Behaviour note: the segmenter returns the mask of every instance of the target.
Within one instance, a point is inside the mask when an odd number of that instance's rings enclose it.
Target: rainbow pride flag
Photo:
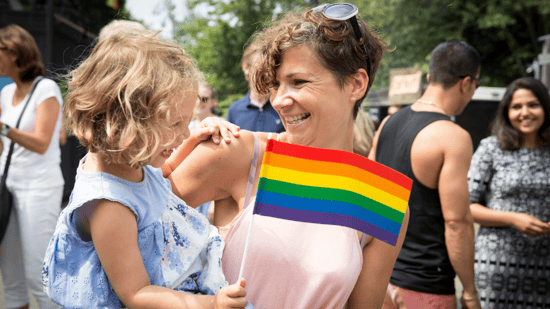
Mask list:
[[[264,155],[254,210],[254,214],[304,222],[338,225],[349,227],[363,232],[395,246],[407,206],[412,184],[412,180],[400,173],[383,165],[353,153],[337,150],[315,148],[269,140]]]

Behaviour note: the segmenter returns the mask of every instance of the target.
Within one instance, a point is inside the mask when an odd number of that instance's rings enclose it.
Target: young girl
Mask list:
[[[223,244],[216,229],[201,215],[172,193],[169,181],[164,179],[159,168],[179,144],[190,135],[188,128],[197,96],[198,83],[202,77],[189,56],[178,45],[162,40],[152,32],[123,31],[111,35],[98,43],[89,57],[76,69],[70,73],[69,89],[65,109],[70,128],[89,152],[79,166],[75,185],[69,204],[59,218],[56,230],[47,250],[43,270],[43,284],[50,298],[66,308],[205,308],[244,308],[247,304],[244,280],[228,287],[221,270],[221,259]],[[214,133],[214,128],[200,128],[190,138],[198,141]]]

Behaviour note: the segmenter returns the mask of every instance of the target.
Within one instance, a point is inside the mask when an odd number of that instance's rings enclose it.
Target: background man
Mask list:
[[[480,308],[474,281],[474,228],[469,206],[467,175],[472,155],[472,142],[468,132],[450,120],[453,115],[459,115],[470,101],[480,82],[479,78],[481,57],[475,48],[462,41],[449,41],[440,44],[433,50],[429,65],[428,87],[422,97],[411,106],[403,108],[384,120],[375,136],[369,158],[375,160],[404,174],[414,180],[409,201],[410,217],[407,234],[392,274],[383,308],[455,308],[456,304],[454,281],[455,273],[461,281],[464,289],[461,301],[463,308]]]
[[[241,61],[243,70],[245,77],[249,84],[249,90],[246,96],[240,100],[233,102],[230,106],[228,112],[228,121],[237,125],[242,129],[251,131],[268,132],[274,132],[279,133],[284,131],[284,126],[278,114],[272,106],[268,97],[263,97],[259,95],[250,87],[249,72],[250,67],[257,56],[258,52],[258,47],[254,44],[250,44],[246,48]]]

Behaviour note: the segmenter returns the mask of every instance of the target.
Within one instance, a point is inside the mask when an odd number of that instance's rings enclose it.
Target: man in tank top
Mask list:
[[[375,136],[369,158],[395,169],[414,180],[409,201],[410,219],[406,237],[393,271],[383,308],[456,308],[454,278],[457,274],[464,288],[461,300],[462,308],[480,308],[474,281],[474,228],[469,206],[467,175],[472,155],[472,141],[467,131],[450,120],[453,115],[459,115],[469,102],[480,83],[479,77],[481,57],[475,48],[462,41],[448,41],[440,44],[433,50],[429,65],[428,88],[418,101],[383,120]]]

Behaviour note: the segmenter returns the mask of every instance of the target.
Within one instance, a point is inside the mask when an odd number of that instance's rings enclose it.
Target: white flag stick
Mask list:
[[[252,214],[252,217],[250,222],[249,229],[246,241],[244,250],[243,257],[239,274],[238,279],[238,281],[240,281],[242,277],[246,260],[249,243],[251,234],[251,230],[253,222],[253,220],[255,216],[256,215]]]

